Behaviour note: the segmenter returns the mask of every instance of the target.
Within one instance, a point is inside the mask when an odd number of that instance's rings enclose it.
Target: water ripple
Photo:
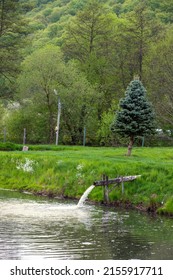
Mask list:
[[[85,207],[78,208],[76,204],[70,203],[59,203],[55,201],[43,200],[37,201],[31,197],[19,198],[10,198],[9,194],[7,198],[1,196],[0,203],[0,259],[44,259],[48,258],[61,259],[173,259],[173,220],[163,219],[153,219],[147,216],[134,212],[120,211],[104,208],[85,205]]]

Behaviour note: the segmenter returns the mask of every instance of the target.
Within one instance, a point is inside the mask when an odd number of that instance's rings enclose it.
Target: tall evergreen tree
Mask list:
[[[22,13],[20,4],[20,0],[0,0],[0,97],[6,98],[8,94],[8,98],[13,91],[12,85],[15,83],[16,76],[19,72],[19,67],[21,60],[22,54],[21,56],[20,50],[23,46],[24,41],[23,40],[26,34],[26,23],[24,17],[22,17]]]
[[[154,114],[152,106],[146,99],[146,91],[141,81],[136,77],[129,85],[127,88],[124,99],[120,100],[119,107],[120,105],[120,110],[117,112],[116,117],[110,129],[115,133],[119,133],[122,137],[127,137],[131,140],[129,142],[127,155],[130,156],[132,148],[134,143],[135,137],[139,136],[143,136],[153,134],[155,130],[154,118]]]

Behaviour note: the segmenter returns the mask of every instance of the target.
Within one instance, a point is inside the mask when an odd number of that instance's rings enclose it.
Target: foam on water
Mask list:
[[[28,199],[21,199],[13,198],[9,200],[11,201],[5,200],[0,200],[0,207],[1,211],[0,215],[1,219],[7,219],[12,220],[18,218],[23,219],[28,219],[32,218],[34,220],[39,220],[41,221],[45,219],[54,221],[54,220],[58,221],[63,220],[61,221],[72,219],[84,222],[85,223],[88,218],[90,214],[90,206],[82,207],[89,194],[95,186],[93,185],[86,190],[77,204],[67,204],[56,202],[53,203],[41,201],[42,202],[35,201]]]

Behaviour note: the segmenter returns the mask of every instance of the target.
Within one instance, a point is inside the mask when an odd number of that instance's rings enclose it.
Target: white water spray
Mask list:
[[[93,189],[95,186],[96,185],[91,185],[83,194],[79,201],[77,205],[77,207],[82,207],[89,194]]]

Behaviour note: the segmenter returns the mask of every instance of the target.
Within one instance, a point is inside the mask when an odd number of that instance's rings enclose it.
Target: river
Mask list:
[[[62,201],[55,199],[50,199],[1,189],[0,192],[0,260],[54,259],[69,260],[81,259],[86,260],[101,260],[108,259],[123,260],[127,259],[162,260],[173,260],[173,219],[164,217],[154,217],[134,211],[128,211],[105,207],[93,206],[86,204],[82,207],[78,208],[76,202],[68,201]]]

